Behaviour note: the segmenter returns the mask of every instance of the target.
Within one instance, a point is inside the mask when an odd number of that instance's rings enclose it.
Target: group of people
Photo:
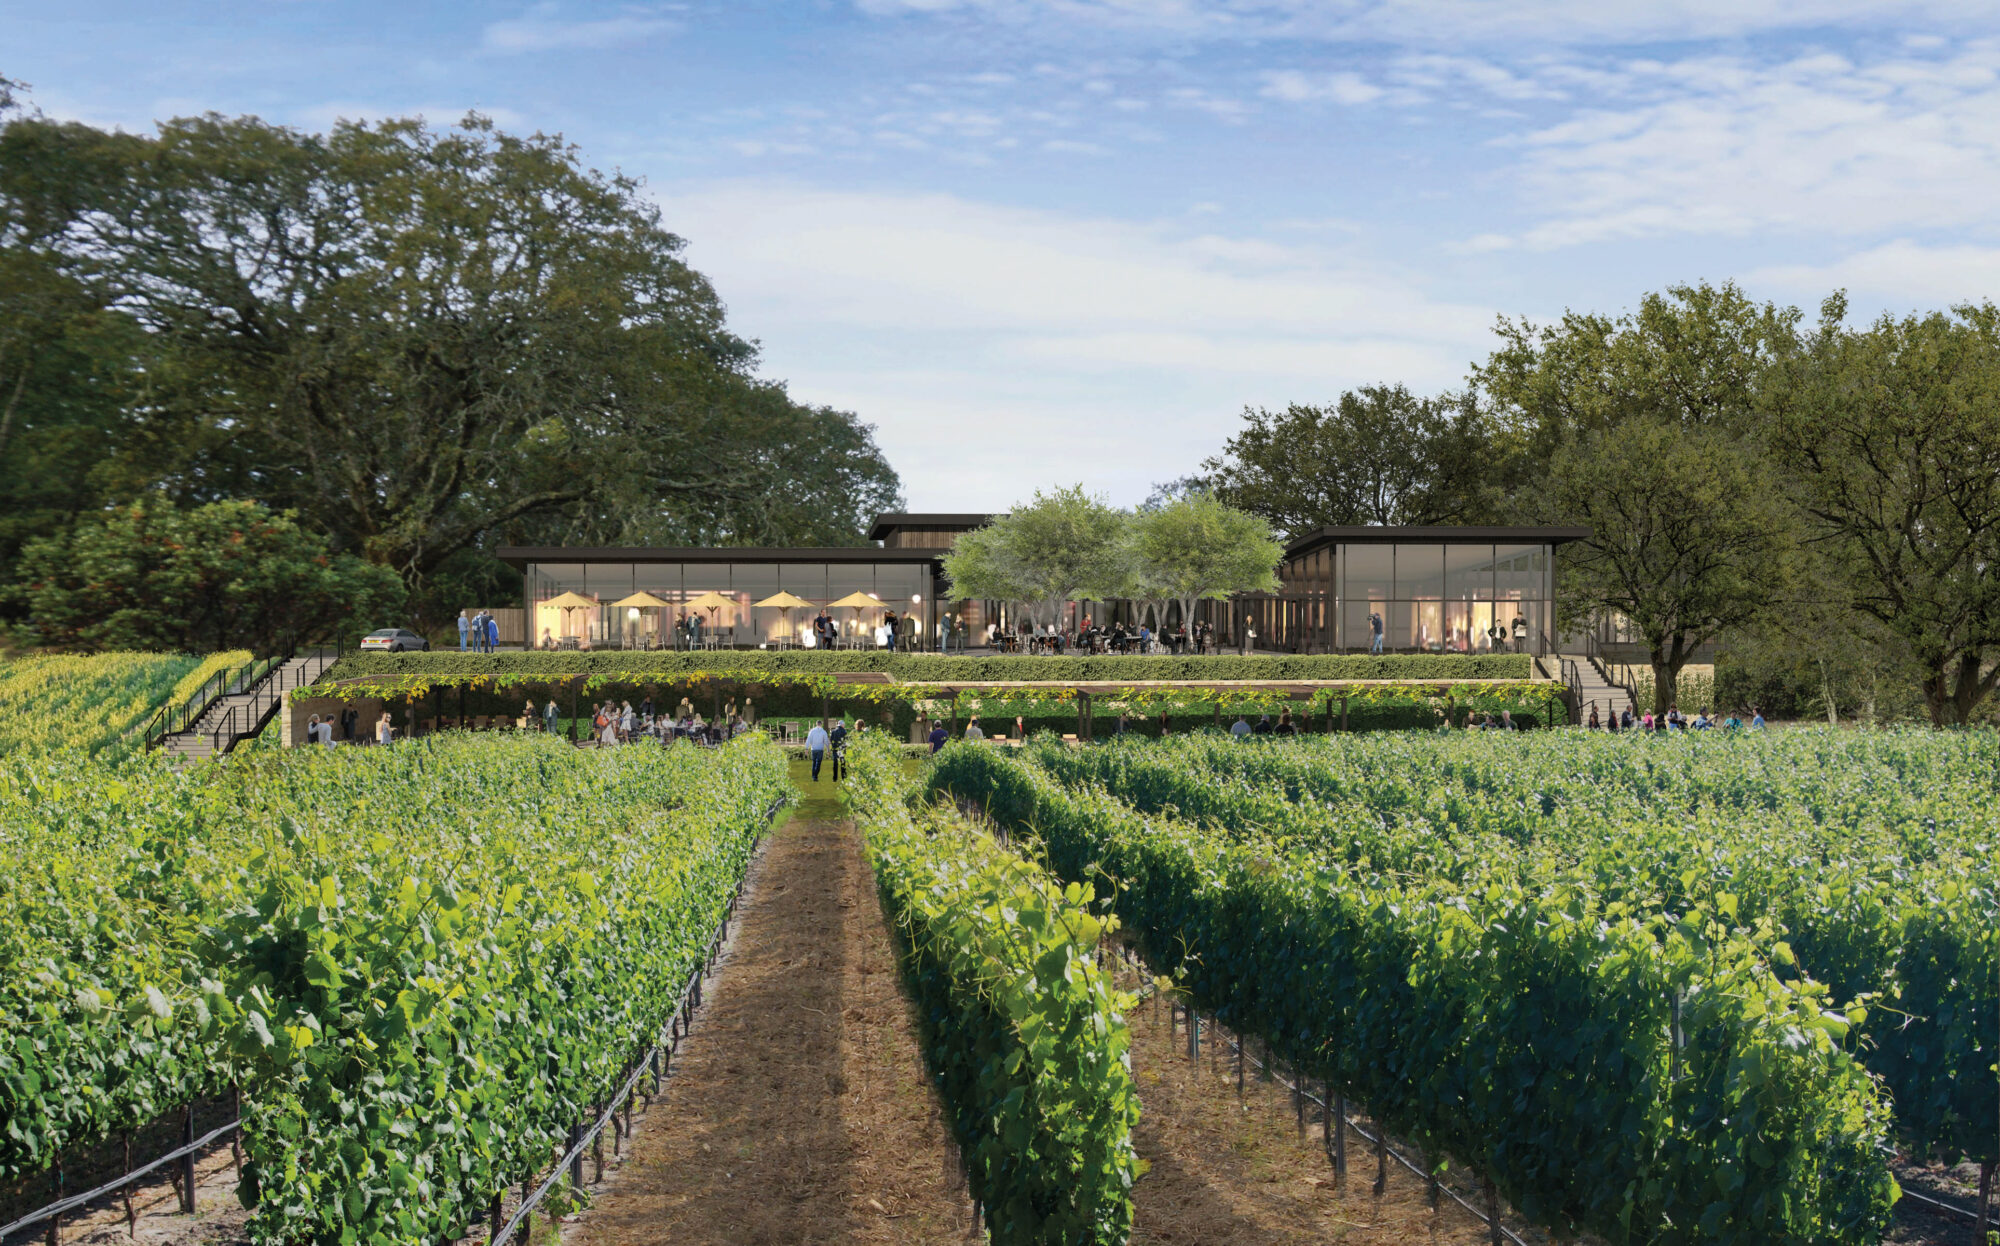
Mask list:
[[[1759,707],[1751,707],[1747,721],[1734,711],[1725,716],[1704,709],[1691,718],[1683,715],[1676,705],[1661,716],[1649,711],[1637,715],[1629,705],[1621,711],[1611,712],[1601,718],[1596,704],[1593,700],[1589,706],[1585,726],[1591,730],[1659,732],[1698,731],[1715,729],[1738,730],[1747,727],[1754,730],[1765,729],[1766,723]]]
[[[1184,625],[1157,632],[1141,622],[1135,629],[1119,619],[1107,627],[1085,616],[1074,633],[1047,625],[1026,624],[1018,631],[1004,630],[997,622],[986,625],[986,645],[990,649],[1059,655],[1074,651],[1089,654],[1203,654],[1216,650],[1214,624],[1199,620],[1191,629]]]
[[[861,733],[866,729],[865,721],[857,717],[851,732],[844,716],[835,720],[831,728],[817,722],[808,730],[805,741],[809,756],[812,781],[819,781],[824,762],[831,761],[831,777],[836,783],[842,779],[846,771],[846,751],[852,737]]]
[[[499,645],[499,626],[496,617],[487,610],[481,609],[475,614],[462,609],[457,621],[460,652],[467,652],[470,640],[470,651],[482,653],[496,652]]]
[[[899,615],[895,609],[885,609],[879,619],[865,635],[866,639],[874,648],[884,650],[907,650],[916,644],[919,621],[913,614]],[[833,618],[826,607],[822,607],[810,623],[808,631],[801,639],[806,648],[833,649],[839,646],[842,634],[839,622]]]
[[[718,719],[708,721],[685,696],[671,712],[657,711],[650,697],[645,698],[635,707],[629,700],[604,702],[591,707],[591,740],[600,747],[649,742],[666,745],[681,739],[703,745],[716,745],[751,729],[751,706],[747,702],[740,712],[732,700]],[[557,731],[561,707],[552,699],[540,711],[544,731]],[[529,701],[527,718],[531,721],[535,718],[534,703]]]
[[[1240,739],[1253,736],[1295,736],[1299,732],[1288,711],[1281,711],[1277,723],[1273,723],[1268,713],[1262,714],[1254,725],[1249,722],[1246,715],[1240,715],[1229,729],[1231,736]],[[1163,735],[1164,731],[1164,718],[1163,714]]]
[[[306,727],[306,744],[331,747],[341,743],[366,743],[366,736],[356,739],[360,714],[358,710],[350,706],[341,710],[337,715],[310,715]],[[383,711],[378,718],[374,733],[375,743],[387,745],[393,741],[394,730],[389,714]]]

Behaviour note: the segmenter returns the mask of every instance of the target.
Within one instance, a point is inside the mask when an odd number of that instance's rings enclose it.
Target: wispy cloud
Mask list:
[[[1165,39],[1387,41],[1419,48],[1467,47],[1498,41],[1526,45],[1578,47],[1646,42],[1728,39],[1773,32],[1904,29],[1914,26],[1968,33],[1989,29],[2000,12],[2000,0],[1655,0],[1649,3],[1606,4],[1599,0],[1210,0],[854,0],[860,11],[886,17],[975,18],[1055,40],[1087,30],[1116,31],[1129,37],[1153,33]]]
[[[521,17],[493,21],[484,27],[481,46],[485,51],[503,54],[520,54],[550,51],[609,49],[643,42],[677,30],[677,21],[653,11],[633,10],[611,17],[583,18],[564,16],[555,4],[539,5]]]
[[[1357,73],[1344,71],[1322,74],[1312,74],[1295,70],[1278,70],[1265,73],[1261,93],[1264,97],[1291,103],[1300,103],[1324,101],[1353,106],[1370,104],[1382,98],[1386,92]]]
[[[1067,462],[1090,462],[1093,484],[1135,501],[1152,481],[1183,472],[1226,437],[1241,405],[1327,397],[1360,382],[1393,377],[1420,386],[1454,385],[1489,340],[1491,308],[1428,297],[1408,273],[1355,262],[1352,234],[1287,242],[1214,231],[1202,218],[1139,222],[1003,207],[948,195],[829,191],[785,183],[737,182],[661,197],[669,225],[690,240],[690,259],[728,292],[737,327],[766,343],[768,367],[803,397],[858,409],[875,420],[917,506],[1005,506],[1017,489],[1049,479],[1051,447]]]
[[[1767,65],[1732,56],[1627,63],[1586,110],[1502,141],[1527,203],[1546,219],[1517,240],[1537,248],[1674,234],[1749,235],[1760,231],[1805,229],[1832,236],[1943,228],[1993,231],[1992,207],[2000,193],[2000,44],[1961,44],[1947,55],[1896,55],[1862,60],[1818,52]]]

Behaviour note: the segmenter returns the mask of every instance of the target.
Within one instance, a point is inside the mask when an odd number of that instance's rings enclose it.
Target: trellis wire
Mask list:
[[[1305,1103],[1317,1104],[1330,1126],[1336,1115],[1331,1105],[1333,1096],[1324,1099],[1307,1090],[1305,1077],[1289,1080],[1277,1069],[1275,1060],[1268,1063],[1247,1054],[1247,1044],[1240,1035],[1230,1035],[1227,1040],[1235,1050],[1237,1057],[1256,1065],[1263,1080],[1274,1080],[1291,1091],[1302,1112]],[[1434,1181],[1433,1175],[1408,1159],[1396,1148],[1388,1144],[1386,1132],[1379,1129],[1373,1134],[1347,1117],[1344,1108],[1337,1114],[1343,1127],[1353,1131],[1378,1150],[1378,1164],[1382,1155],[1393,1158],[1411,1173],[1428,1181]],[[1437,1182],[1431,1188],[1440,1190],[1470,1214],[1516,1246],[1530,1246],[1519,1235],[1469,1202],[1450,1186]],[[1138,963],[1140,959],[1134,949],[1127,945],[1122,950],[1129,963]],[[1185,1006],[1191,1019],[1199,1016],[1191,1003]],[[1344,1137],[1340,1147],[1344,1153]],[[1152,988],[1142,988],[1142,994]]]
[[[701,985],[725,940],[743,885],[740,879],[705,955],[684,986],[674,1010],[652,1047],[634,1063],[631,1071],[593,1123],[580,1133],[573,1133],[571,1145],[533,1192],[524,1198],[510,1219],[489,1237],[488,1246],[504,1246],[557,1184],[579,1169],[585,1149],[593,1145],[646,1073],[657,1070],[663,1053],[670,1063],[672,1053],[691,1027],[691,1009],[701,1003]],[[786,802],[781,799],[768,808],[765,817],[767,824]]]

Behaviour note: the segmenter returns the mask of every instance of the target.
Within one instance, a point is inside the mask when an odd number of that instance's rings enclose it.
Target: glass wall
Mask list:
[[[1379,632],[1382,652],[1542,652],[1552,619],[1552,547],[1546,544],[1499,545],[1465,542],[1356,542],[1317,549],[1288,560],[1280,569],[1281,593],[1243,602],[1259,648],[1298,653],[1372,650]]]
[[[899,640],[908,645],[934,648],[937,610],[929,563],[782,563],[763,561],[707,562],[636,562],[530,563],[523,572],[534,644],[555,647],[669,647],[677,643],[677,623],[698,617],[704,637],[727,647],[752,648],[792,644],[811,631],[811,620],[826,604],[857,592],[879,604],[861,609],[846,607],[830,611],[844,638],[871,644],[890,609],[911,625],[899,628]],[[786,591],[809,604],[788,610],[754,604]],[[664,608],[613,604],[642,592],[668,603]],[[547,604],[566,593],[575,593],[592,604],[567,609]],[[710,592],[724,600],[695,608],[688,604]]]

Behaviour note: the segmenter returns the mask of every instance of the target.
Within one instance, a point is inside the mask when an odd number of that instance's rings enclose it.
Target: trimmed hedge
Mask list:
[[[325,679],[343,679],[374,675],[465,675],[486,674],[611,675],[625,673],[659,679],[713,672],[725,678],[760,673],[810,675],[862,672],[884,672],[903,682],[977,683],[1005,681],[1046,681],[1388,680],[1392,681],[1530,679],[1531,658],[1515,654],[1461,655],[1164,656],[982,657],[875,652],[743,651],[692,652],[607,650],[588,652],[553,652],[354,654],[340,660]]]
[[[843,793],[860,827],[884,906],[896,925],[902,967],[921,1008],[927,1061],[939,1084],[976,1196],[985,1205],[994,1246],[1121,1246],[1132,1228],[1131,1188],[1144,1169],[1131,1140],[1141,1109],[1129,1066],[1130,1035],[1122,1014],[1132,1004],[1097,958],[1098,943],[1117,926],[1087,884],[1063,884],[1038,865],[1006,849],[944,808],[912,815],[902,751],[873,733],[855,745],[851,775]]]

